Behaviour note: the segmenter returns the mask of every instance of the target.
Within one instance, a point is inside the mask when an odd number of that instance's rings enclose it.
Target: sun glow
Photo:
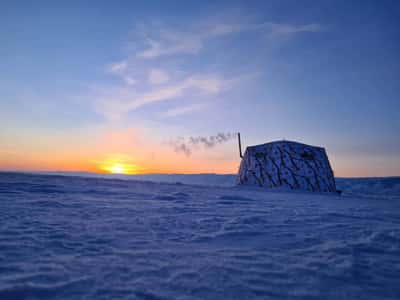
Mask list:
[[[120,163],[114,163],[114,164],[106,166],[102,169],[110,173],[115,174],[135,174],[137,173],[137,169],[135,165]]]
[[[137,165],[134,164],[117,161],[106,161],[99,166],[99,169],[104,172],[114,174],[136,174],[140,172],[140,170]]]
[[[110,166],[109,171],[114,174],[122,174],[126,173],[126,168],[121,164],[117,164]]]

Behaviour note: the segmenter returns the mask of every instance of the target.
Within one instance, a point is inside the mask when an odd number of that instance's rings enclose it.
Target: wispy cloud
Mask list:
[[[216,38],[241,32],[257,31],[261,34],[273,36],[286,36],[306,32],[316,32],[321,31],[322,27],[318,23],[313,23],[298,25],[283,23],[263,22],[265,23],[245,23],[241,24],[223,23],[219,23],[195,30],[183,32],[176,30],[165,30],[164,28],[151,32],[141,32],[145,37],[146,48],[136,53],[137,58],[146,58],[146,59],[179,54],[195,54],[203,49],[208,39]],[[140,30],[145,30],[143,25]]]
[[[190,32],[185,32],[161,29],[153,33],[154,37],[149,37],[150,33],[145,33],[146,36],[145,41],[147,48],[141,51],[140,51],[135,55],[139,58],[156,58],[162,56],[167,56],[179,54],[197,54],[204,46],[205,41],[210,38],[219,36],[231,33],[235,31],[230,25],[224,24],[220,24],[216,26],[208,29],[195,30]]]
[[[203,47],[202,40],[197,38],[186,35],[175,33],[177,34],[171,35],[163,34],[159,40],[148,38],[146,40],[148,48],[140,52],[138,52],[136,56],[140,58],[153,58],[161,56],[177,54],[191,54],[196,53]]]
[[[132,85],[136,84],[137,80],[132,77],[129,73],[128,71],[129,65],[127,60],[122,60],[124,61],[115,62],[110,64],[106,67],[106,71],[121,78],[124,82],[124,83],[128,85]]]
[[[120,118],[125,114],[145,106],[171,100],[188,98],[189,101],[183,102],[157,115],[163,118],[173,117],[204,109],[204,102],[196,104],[193,100],[198,93],[202,93],[207,97],[218,94],[222,91],[244,82],[247,77],[255,77],[248,74],[242,74],[234,76],[227,74],[210,75],[199,72],[195,69],[180,71],[182,62],[186,62],[182,54],[196,54],[208,45],[211,40],[239,33],[248,32],[256,33],[263,37],[268,36],[273,38],[280,37],[288,37],[305,32],[320,32],[322,28],[318,23],[297,24],[265,22],[261,23],[253,22],[231,22],[215,21],[217,22],[199,23],[194,22],[192,26],[179,31],[164,24],[152,24],[139,26],[136,33],[140,37],[134,42],[145,46],[140,50],[135,50],[132,56],[113,63],[106,66],[106,71],[122,80],[123,85],[116,86],[113,93],[102,94],[96,102],[97,110],[103,114],[113,119]],[[180,59],[181,65],[174,68],[174,60],[169,60],[164,56],[174,56]],[[151,60],[159,57],[164,60]]]
[[[230,85],[230,81],[225,80],[215,77],[205,78],[207,77],[190,77],[179,83],[174,85],[170,85],[166,87],[154,89],[150,91],[141,93],[137,93],[132,96],[130,95],[120,95],[119,99],[116,99],[109,96],[99,101],[97,107],[100,112],[113,118],[118,118],[127,112],[135,110],[143,106],[178,98],[184,96],[188,91],[196,92],[196,91],[210,95],[219,93]]]
[[[121,74],[122,73],[127,69],[128,65],[127,61],[120,61],[108,65],[106,69],[109,73],[117,74]]]
[[[155,90],[148,93],[145,93],[129,101],[126,106],[126,110],[133,110],[145,105],[156,102],[160,102],[181,96],[187,91],[191,89],[196,89],[208,93],[218,93],[222,89],[224,85],[224,81],[216,78],[189,78],[179,84],[160,89]]]
[[[160,112],[160,116],[166,118],[175,117],[196,112],[203,111],[207,107],[205,104],[201,103],[195,103],[195,104],[184,106],[180,106],[169,109],[161,113]]]
[[[275,23],[266,23],[261,26],[268,32],[266,33],[268,33],[272,35],[293,35],[295,34],[308,32],[313,33],[322,31],[323,27],[319,24],[315,23],[313,23],[302,25],[285,24]]]
[[[148,80],[150,84],[156,85],[166,83],[169,79],[169,78],[168,74],[164,71],[160,69],[159,69],[154,68],[149,71],[149,75]]]
[[[137,80],[132,77],[128,75],[123,76],[122,78],[127,85],[133,85],[137,83]]]

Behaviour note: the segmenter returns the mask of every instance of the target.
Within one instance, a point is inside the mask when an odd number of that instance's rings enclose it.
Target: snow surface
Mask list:
[[[256,189],[232,187],[216,187],[101,178],[9,173],[0,173],[0,299],[281,299],[400,299],[400,178],[366,179],[338,179],[338,188],[344,191],[342,196],[332,194],[267,192]]]
[[[232,187],[236,185],[237,179],[237,174],[137,174],[133,175],[119,174],[100,174],[96,173],[76,172],[39,172],[35,174],[54,175],[72,176],[91,177],[97,178],[120,179],[126,180],[149,181],[163,183],[185,184],[196,185],[216,186],[225,187]]]

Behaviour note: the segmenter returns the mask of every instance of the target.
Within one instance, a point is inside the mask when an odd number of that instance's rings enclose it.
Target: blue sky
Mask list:
[[[0,117],[3,121],[0,136],[2,145],[0,165],[3,169],[41,169],[41,162],[50,169],[60,169],[55,158],[50,163],[44,157],[62,152],[64,158],[86,160],[92,153],[96,161],[112,155],[124,156],[141,165],[152,165],[147,169],[186,172],[234,172],[239,164],[234,140],[210,149],[195,149],[191,155],[182,155],[175,147],[177,139],[241,131],[245,146],[283,138],[326,147],[337,175],[345,176],[400,175],[400,103],[399,99],[400,51],[400,5],[395,1],[114,1],[73,2],[49,1],[33,2],[11,1],[1,5],[0,16]],[[181,167],[166,166],[158,167],[170,155],[176,155],[175,161],[181,159]],[[106,137],[119,131],[118,146],[111,147]],[[37,154],[24,162],[26,151]],[[133,147],[143,148],[143,153],[134,153]],[[160,155],[148,150],[155,148]],[[204,167],[197,169],[199,161]]]

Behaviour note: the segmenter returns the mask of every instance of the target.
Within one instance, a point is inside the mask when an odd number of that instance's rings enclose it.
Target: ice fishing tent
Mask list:
[[[238,185],[255,185],[263,187],[267,189],[274,188],[293,189],[320,192],[336,192],[335,182],[333,172],[330,165],[328,157],[324,148],[313,146],[291,141],[277,141],[269,143],[247,147],[242,159],[239,170],[238,181]]]

